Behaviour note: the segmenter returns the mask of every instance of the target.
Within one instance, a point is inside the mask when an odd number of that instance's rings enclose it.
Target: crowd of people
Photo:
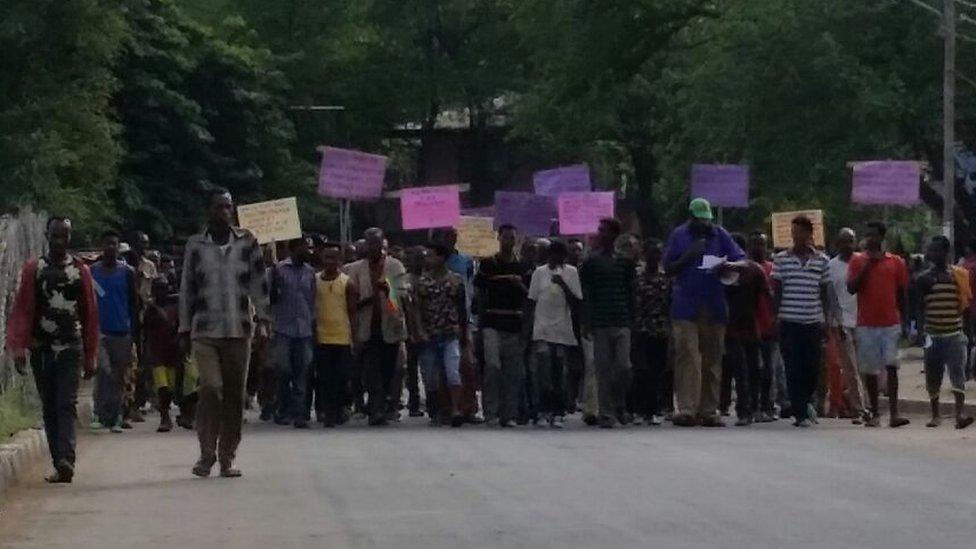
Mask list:
[[[886,226],[879,222],[866,223],[861,241],[850,227],[838,231],[831,257],[813,245],[814,223],[802,216],[792,219],[792,246],[772,255],[765,233],[734,234],[714,223],[711,205],[699,197],[690,202],[687,219],[665,241],[624,233],[618,219],[603,219],[591,240],[527,237],[509,224],[498,228],[499,253],[477,260],[458,251],[455,229],[435,230],[426,246],[392,247],[380,228],[369,228],[357,243],[333,242],[319,235],[294,239],[283,249],[259,245],[253,234],[234,225],[234,203],[228,191],[210,193],[206,229],[187,240],[181,259],[152,252],[147,235],[137,232],[125,243],[116,231],[102,234],[100,256],[90,264],[70,252],[72,221],[56,216],[47,223],[48,253],[25,264],[8,331],[7,345],[20,371],[26,371],[28,355],[43,406],[44,422],[55,472],[49,482],[70,482],[74,474],[76,403],[80,374],[95,378],[93,428],[122,433],[152,405],[159,413],[158,432],[172,431],[171,407],[178,406],[177,426],[197,430],[201,454],[191,472],[206,477],[218,462],[222,477],[241,476],[234,464],[245,408],[258,407],[263,421],[305,429],[317,424],[330,428],[361,420],[376,428],[398,422],[403,414],[428,417],[431,426],[486,423],[509,429],[521,425],[559,429],[576,413],[586,424],[608,429],[632,424],[723,427],[733,408],[737,427],[789,418],[804,429],[826,414],[875,428],[881,424],[880,396],[887,395],[889,427],[910,424],[899,412],[899,346],[913,302],[924,337],[926,382],[932,405],[931,428],[941,423],[939,395],[946,370],[954,397],[956,429],[974,422],[964,412],[964,382],[972,376],[972,338],[976,315],[970,292],[976,275],[976,243],[962,266],[956,266],[948,239],[937,235],[928,242],[924,260],[911,271],[904,259],[885,250]],[[825,372],[834,365],[840,381],[827,388]]]

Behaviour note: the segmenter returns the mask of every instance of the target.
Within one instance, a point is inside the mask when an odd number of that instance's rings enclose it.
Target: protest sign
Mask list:
[[[458,237],[456,246],[459,251],[474,257],[491,257],[499,251],[499,245],[493,225],[493,217],[461,216],[457,226]]]
[[[559,229],[560,234],[567,235],[592,234],[596,233],[601,219],[614,216],[614,192],[590,192],[586,193],[568,193],[558,196],[558,207]]]
[[[917,204],[920,199],[920,167],[917,161],[868,161],[852,163],[853,175],[851,201],[862,204],[879,204],[912,205]]]
[[[496,229],[501,225],[508,224],[515,226],[522,234],[530,236],[550,236],[552,221],[557,215],[555,200],[551,197],[537,195],[525,192],[495,191],[495,210],[494,225]]]
[[[296,197],[282,199],[237,206],[238,221],[241,227],[249,230],[254,234],[260,244],[265,244],[273,241],[282,242],[302,237]]]
[[[749,167],[744,165],[720,164],[693,164],[691,178],[691,198],[706,198],[713,207],[733,207],[746,208],[749,204]]]
[[[354,200],[374,200],[381,198],[387,162],[386,156],[365,153],[358,151],[328,147],[324,147],[320,166],[318,194],[332,198]]]
[[[781,249],[792,247],[793,243],[791,228],[793,219],[799,216],[803,215],[809,218],[813,224],[814,228],[814,246],[825,247],[824,216],[822,210],[806,210],[802,211],[776,212],[772,214],[772,226],[773,244],[774,248]]]
[[[460,217],[460,210],[459,189],[457,185],[407,188],[401,190],[401,212],[403,229],[407,230],[456,226]]]
[[[591,192],[590,171],[588,165],[580,164],[536,172],[533,176],[534,192],[538,195],[554,197],[567,192]]]

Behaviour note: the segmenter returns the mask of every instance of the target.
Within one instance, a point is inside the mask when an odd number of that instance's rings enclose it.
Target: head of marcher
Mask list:
[[[451,251],[445,243],[436,241],[426,244],[425,267],[428,272],[432,274],[442,274],[446,269],[446,263]]]
[[[320,254],[320,259],[322,264],[323,272],[328,278],[334,278],[338,273],[339,268],[343,258],[343,253],[341,245],[335,242],[324,242]]]
[[[365,238],[357,240],[351,247],[351,250],[356,260],[366,259],[368,255],[368,252]]]
[[[744,234],[738,232],[734,232],[729,235],[735,243],[743,250],[747,248],[747,240]]]
[[[139,257],[145,256],[150,246],[150,239],[146,233],[141,231],[136,231],[131,234],[129,239],[132,253]]]
[[[620,259],[631,261],[638,261],[640,254],[640,243],[638,238],[631,234],[622,234],[615,239],[614,244],[614,256]]]
[[[435,234],[435,241],[443,244],[448,247],[449,252],[453,253],[455,251],[458,237],[457,229],[453,227],[448,227],[438,230]]]
[[[380,261],[384,257],[385,241],[385,235],[381,228],[373,227],[368,229],[364,233],[364,242],[365,256],[369,261],[374,263]]]
[[[925,257],[929,261],[939,270],[945,270],[949,263],[951,244],[946,236],[938,235],[932,237],[927,247]]]
[[[208,193],[208,225],[211,230],[226,231],[232,226],[234,215],[234,204],[233,199],[229,191],[224,188],[215,188]]]
[[[867,223],[864,236],[865,242],[865,249],[870,252],[882,252],[887,230],[886,225],[880,221],[872,221]]]
[[[510,224],[504,224],[499,227],[498,232],[497,239],[499,243],[500,252],[503,257],[513,257],[518,234],[516,227]]]
[[[645,274],[649,276],[656,275],[660,269],[660,265],[663,254],[663,245],[661,240],[653,237],[650,237],[645,240],[644,245]]]
[[[530,265],[537,265],[538,251],[535,239],[528,237],[522,243],[519,255],[523,261]]]
[[[47,225],[47,237],[49,249],[49,253],[52,258],[58,259],[63,258],[66,254],[71,241],[72,224],[70,218],[59,216],[49,218]]]
[[[691,231],[695,238],[703,238],[711,232],[714,217],[710,203],[706,198],[695,198],[689,202],[690,227]]]
[[[754,231],[749,235],[748,244],[748,253],[751,260],[758,262],[763,262],[767,260],[768,254],[768,237],[763,231]]]
[[[794,218],[791,223],[791,234],[793,242],[793,249],[799,251],[806,251],[812,246],[813,242],[814,227],[812,221],[806,216],[801,215]]]
[[[569,255],[567,259],[568,264],[578,267],[582,261],[583,255],[585,251],[585,246],[582,240],[576,238],[568,240],[567,246],[569,251]]]
[[[113,230],[105,230],[101,236],[101,257],[103,262],[107,265],[114,265],[118,260],[119,255],[120,239],[119,233]]]
[[[552,240],[548,248],[547,259],[547,263],[550,268],[560,267],[565,265],[568,254],[568,249],[565,243],[561,240]]]
[[[597,241],[603,255],[609,255],[613,253],[615,242],[622,232],[622,226],[619,220],[612,218],[604,218],[599,221],[597,236]]]
[[[293,264],[300,266],[304,265],[310,260],[312,244],[310,238],[303,236],[302,237],[289,241],[289,256]]]
[[[549,250],[552,242],[549,238],[540,238],[535,241],[535,260],[537,266],[541,266],[547,263]]]
[[[839,256],[846,261],[851,257],[855,250],[856,242],[856,235],[853,229],[846,227],[840,230],[836,239],[835,246]]]
[[[426,247],[422,246],[412,246],[405,251],[405,269],[411,274],[417,275],[422,274],[425,264]]]

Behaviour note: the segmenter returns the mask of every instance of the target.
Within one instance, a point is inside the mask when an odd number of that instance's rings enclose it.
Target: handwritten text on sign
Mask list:
[[[406,230],[457,226],[459,221],[460,213],[459,186],[455,185],[447,186],[409,188],[401,190],[401,212],[403,229]]]
[[[814,227],[813,244],[821,247],[825,246],[824,217],[822,210],[807,210],[803,211],[778,212],[772,214],[772,221],[773,243],[774,248],[783,249],[789,248],[793,246],[793,241],[791,229],[793,219],[802,215],[810,219]]]
[[[694,164],[692,168],[691,183],[691,198],[706,198],[714,207],[735,207],[744,208],[749,206],[749,167],[744,165],[718,165]]]
[[[495,214],[494,221],[496,229],[502,225],[508,224],[516,227],[522,234],[532,236],[550,236],[552,221],[557,215],[556,204],[553,198],[525,192],[495,191]]]
[[[919,202],[920,167],[916,161],[870,161],[853,163],[852,202],[863,204],[880,204],[913,205]]]
[[[282,199],[238,206],[237,211],[240,226],[249,230],[258,238],[259,245],[275,241],[281,242],[299,238],[302,234],[298,212],[296,197]]]
[[[324,196],[341,199],[358,200],[367,200],[381,198],[387,162],[386,156],[370,154],[357,151],[328,147],[324,147],[320,169],[318,193]]]
[[[601,219],[614,216],[614,192],[592,192],[590,193],[571,193],[563,194],[558,197],[558,205],[559,227],[560,234],[566,235],[583,234],[596,234]]]
[[[566,192],[589,192],[591,188],[589,167],[585,164],[581,164],[536,172],[533,176],[533,181],[535,193],[544,196],[557,196]]]
[[[476,257],[489,257],[495,255],[499,250],[499,245],[493,225],[493,219],[489,217],[461,216],[457,228],[458,237],[457,248],[460,252]]]

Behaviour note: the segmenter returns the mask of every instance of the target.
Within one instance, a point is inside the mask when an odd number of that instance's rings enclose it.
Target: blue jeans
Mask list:
[[[65,350],[57,353],[47,348],[34,348],[31,354],[31,364],[38,393],[41,401],[44,426],[52,462],[56,466],[63,461],[73,466],[75,462],[75,452],[77,409],[76,407],[82,357],[79,349]]]
[[[435,337],[425,344],[419,360],[423,371],[425,388],[429,391],[439,391],[440,379],[440,374],[443,370],[449,387],[461,387],[461,379],[459,370],[460,360],[460,346],[458,337]]]
[[[313,342],[311,337],[305,338],[293,338],[276,333],[274,343],[274,354],[279,374],[279,387],[278,416],[286,419],[303,420],[309,420],[309,410],[306,405],[305,395],[307,390],[308,370],[313,354]]]

